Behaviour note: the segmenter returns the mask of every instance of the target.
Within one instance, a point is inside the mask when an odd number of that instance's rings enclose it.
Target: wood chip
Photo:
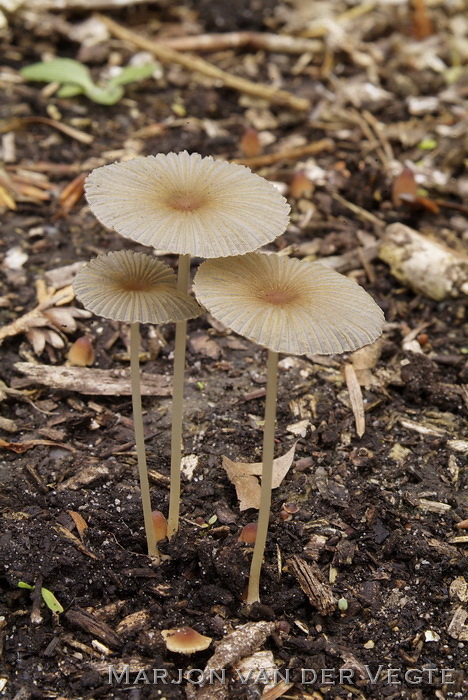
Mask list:
[[[400,223],[394,223],[387,227],[379,248],[379,257],[390,266],[392,274],[404,284],[410,287],[416,292],[438,301],[468,293],[468,257],[460,252],[453,250],[435,241]]]
[[[447,631],[451,637],[460,641],[468,641],[468,626],[466,623],[468,616],[468,611],[464,610],[462,607],[458,607],[455,612],[449,625]]]
[[[116,633],[121,636],[124,637],[131,633],[141,630],[151,618],[151,613],[147,610],[141,610],[136,612],[135,612],[128,615],[119,622],[116,628]]]
[[[358,437],[362,437],[365,432],[365,415],[363,398],[360,385],[353,365],[349,363],[345,363],[344,367],[346,384],[348,389],[351,405],[355,421],[356,430]]]
[[[68,479],[64,481],[57,486],[56,491],[60,492],[67,489],[76,490],[85,486],[100,478],[109,477],[109,469],[107,465],[100,463],[96,463],[79,470],[78,472]]]
[[[336,609],[337,605],[337,601],[329,585],[325,582],[319,567],[314,563],[308,563],[296,554],[287,561],[288,562],[302,589],[309,599],[310,603],[324,615],[331,615]]]
[[[131,386],[130,373],[128,369],[116,370],[106,370],[76,367],[62,367],[43,365],[25,362],[19,362],[14,364],[15,369],[30,378],[31,382],[47,386],[52,389],[75,391],[83,394],[116,396],[131,395]],[[141,373],[141,394],[147,396],[168,396],[172,395],[171,379],[162,375],[152,375]]]
[[[71,609],[64,613],[66,618],[70,624],[87,632],[94,637],[96,637],[111,648],[120,648],[122,645],[122,640],[118,634],[112,630],[112,628],[104,622],[97,619],[87,612],[78,607]]]
[[[433,501],[428,500],[424,498],[420,498],[418,502],[417,507],[423,510],[436,513],[441,514],[445,513],[451,510],[451,506],[445,503]]]
[[[237,628],[217,644],[215,652],[208,662],[204,670],[205,676],[209,676],[209,673],[231,666],[241,659],[250,655],[261,647],[267,638],[277,629],[278,625],[276,622],[262,622],[251,622]]]

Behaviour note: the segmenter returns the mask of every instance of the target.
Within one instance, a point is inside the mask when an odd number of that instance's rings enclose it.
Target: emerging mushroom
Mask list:
[[[267,533],[270,508],[276,408],[278,353],[305,354],[331,354],[354,350],[375,340],[381,335],[384,319],[383,313],[367,292],[354,282],[319,263],[312,263],[275,255],[254,253],[246,255],[207,261],[201,265],[195,277],[194,286],[196,297],[214,317],[233,330],[268,349],[267,381],[263,449],[263,463],[258,527],[250,573],[247,602],[252,603],[259,600],[259,580]]]
[[[92,211],[103,224],[114,229],[120,234],[139,243],[179,255],[178,289],[186,292],[188,288],[190,271],[190,256],[213,258],[237,255],[253,251],[270,242],[284,231],[288,222],[289,205],[273,185],[244,166],[185,152],[162,154],[134,159],[97,168],[89,176],[85,185],[86,196]],[[168,531],[169,538],[178,530],[180,503],[180,469],[182,449],[183,391],[185,363],[186,333],[186,320],[176,324],[174,362],[171,456],[171,480]]]
[[[188,627],[174,629],[162,630],[161,632],[168,650],[177,653],[190,654],[207,649],[211,645],[212,638],[202,635],[192,628]]]
[[[77,273],[73,285],[77,297],[88,310],[103,317],[131,324],[130,329],[130,358],[134,425],[141,493],[148,550],[150,556],[159,557],[153,523],[144,439],[139,368],[140,323],[165,323],[196,317],[200,312],[200,306],[190,297],[176,288],[176,277],[172,269],[160,261],[148,255],[126,251],[119,251],[97,257],[85,266]]]

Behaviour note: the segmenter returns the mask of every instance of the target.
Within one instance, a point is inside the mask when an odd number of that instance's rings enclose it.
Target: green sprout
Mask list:
[[[88,67],[77,61],[66,58],[57,58],[50,61],[37,63],[23,68],[20,72],[23,78],[30,81],[53,82],[61,83],[61,87],[57,93],[60,98],[68,98],[83,94],[95,103],[109,106],[117,103],[124,95],[123,85],[142,80],[151,76],[157,68],[156,64],[141,66],[127,66],[117,75],[102,85],[96,85],[93,81]]]
[[[64,611],[63,607],[56,598],[54,594],[47,588],[41,587],[41,595],[45,603],[50,610],[54,613],[58,614]],[[21,581],[17,584],[19,588],[26,589],[31,591],[35,591],[35,587],[25,582]]]

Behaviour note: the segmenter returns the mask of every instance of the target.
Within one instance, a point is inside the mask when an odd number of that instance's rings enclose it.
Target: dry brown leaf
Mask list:
[[[76,511],[68,510],[67,512],[72,519],[76,527],[80,537],[82,539],[84,531],[88,528],[88,525],[82,516]]]
[[[25,334],[37,356],[41,354],[45,347],[46,343],[55,348],[62,348],[66,345],[60,333],[71,333],[77,329],[76,318],[89,318],[92,314],[85,310],[63,305],[69,303],[74,299],[73,287],[69,285],[58,291],[52,288],[47,288],[43,280],[37,280],[36,285],[36,293],[38,301],[38,306],[12,322],[0,328],[0,344],[4,339],[21,334]]]
[[[98,558],[95,554],[89,551],[76,536],[71,533],[68,529],[59,523],[57,523],[54,527],[57,531],[73,543],[74,546],[80,551],[91,558],[97,560]]]
[[[198,331],[194,333],[190,336],[189,343],[191,350],[194,352],[216,360],[221,356],[221,347],[206,333]]]
[[[360,385],[355,372],[354,366],[349,363],[345,363],[344,368],[345,374],[345,378],[349,394],[351,404],[355,420],[356,430],[359,437],[363,436],[365,432],[365,417],[364,404]]]
[[[261,477],[262,471],[262,463],[247,463],[235,462],[223,455],[223,466],[231,483],[235,486],[237,496],[239,500],[239,507],[241,511],[250,508],[259,509],[260,503],[260,482],[258,477]],[[280,457],[276,458],[273,462],[273,467],[272,488],[274,489],[279,487],[289,470],[293,462],[297,443],[295,442],[290,450]]]

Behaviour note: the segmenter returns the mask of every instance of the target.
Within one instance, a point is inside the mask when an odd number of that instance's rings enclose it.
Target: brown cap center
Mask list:
[[[132,280],[130,279],[120,283],[119,288],[124,291],[129,292],[144,292],[148,293],[152,291],[155,285],[151,280],[144,280],[136,279]]]
[[[204,206],[205,202],[205,198],[196,193],[186,192],[182,192],[169,198],[168,205],[171,209],[175,209],[179,211],[186,212],[196,211]]]
[[[293,290],[283,289],[271,289],[263,292],[261,296],[262,300],[268,303],[278,306],[288,304],[292,302],[296,299],[297,295]]]

